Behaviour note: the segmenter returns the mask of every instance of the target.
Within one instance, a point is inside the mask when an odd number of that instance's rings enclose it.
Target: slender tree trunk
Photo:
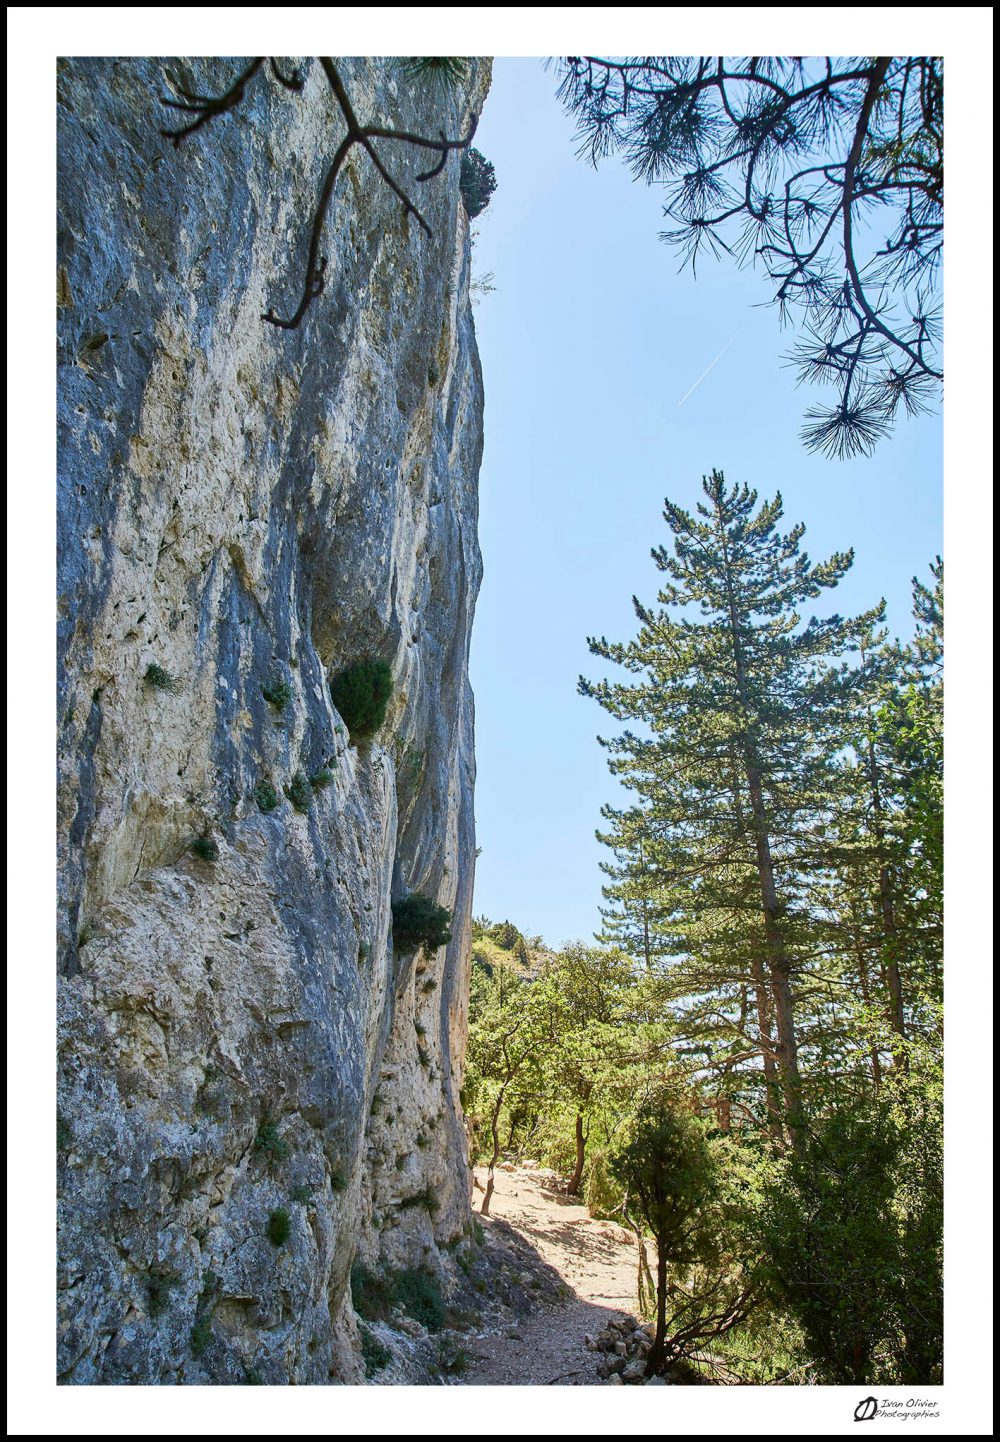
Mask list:
[[[866,952],[863,937],[858,936],[855,943],[858,966],[859,982],[863,1000],[866,1006],[871,1006],[870,982]],[[881,1087],[882,1079],[882,1068],[877,1046],[873,1044],[870,1051],[874,1084],[877,1090]]]
[[[656,1308],[656,1329],[654,1341],[647,1363],[648,1375],[655,1375],[662,1371],[665,1359],[666,1306],[667,1286],[667,1267],[665,1250],[662,1237],[657,1243]]]
[[[756,955],[751,964],[759,1034],[762,1040],[762,1059],[769,1130],[773,1138],[779,1142],[783,1141],[781,1092],[778,1079],[773,1040],[770,1003],[764,966]]]
[[[775,1054],[772,1024],[772,1011],[765,965],[755,950],[751,957],[750,965],[758,1023],[769,1130],[773,1139],[781,1145],[784,1141],[782,1118],[782,1097]],[[734,770],[732,781],[732,799],[738,827],[741,835],[745,834],[746,822],[739,782]]]
[[[652,968],[651,945],[648,912],[648,900],[644,894],[641,899],[643,946],[645,966],[648,975]],[[645,877],[645,860],[643,844],[640,839],[639,850],[640,865]]]
[[[501,1087],[494,1105],[491,1116],[491,1132],[493,1143],[493,1149],[488,1166],[487,1183],[482,1204],[480,1210],[482,1215],[489,1215],[490,1202],[494,1190],[495,1180],[495,1168],[501,1154],[501,1148],[498,1129],[499,1119],[508,1082],[505,1081]]]
[[[586,1138],[584,1132],[584,1119],[583,1114],[578,1112],[576,1117],[575,1132],[576,1159],[574,1172],[568,1188],[568,1194],[574,1196],[578,1195],[584,1168]]]
[[[756,846],[758,875],[763,915],[765,944],[769,965],[771,995],[773,1000],[777,1037],[777,1062],[784,1102],[786,1124],[793,1147],[800,1148],[801,1080],[798,1063],[791,981],[791,969],[781,933],[770,843],[760,775],[755,765],[748,761],[747,775]]]

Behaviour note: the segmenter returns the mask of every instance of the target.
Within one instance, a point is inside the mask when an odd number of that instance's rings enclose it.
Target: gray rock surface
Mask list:
[[[307,61],[301,96],[258,75],[238,107],[174,148],[159,134],[166,69],[196,92],[219,93],[246,62],[79,59],[59,65],[59,1379],[65,1383],[316,1383],[364,1381],[348,1282],[352,1260],[441,1271],[469,1225],[467,1148],[459,1100],[473,871],[473,707],[466,666],[480,567],[476,485],[482,446],[482,387],[469,301],[469,227],[458,192],[459,156],[421,185],[427,155],[384,141],[382,155],[413,192],[434,233],[424,235],[356,147],[339,180],[324,239],[328,285],[295,332],[264,324],[262,311],[293,312],[303,283],[307,237],[324,169],[345,132],[318,63]],[[483,61],[458,91],[404,78],[385,61],[337,61],[360,119],[431,134],[460,132],[482,105],[490,77]],[[386,721],[371,745],[353,745],[330,697],[329,674],[370,655],[390,662],[395,683]],[[390,903],[412,889],[454,910],[451,944],[431,956],[393,951]],[[333,771],[302,813],[285,796],[294,776]],[[200,835],[215,843],[215,860],[190,851]]]

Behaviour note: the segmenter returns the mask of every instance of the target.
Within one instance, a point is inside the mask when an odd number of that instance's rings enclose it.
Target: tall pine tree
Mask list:
[[[814,564],[802,549],[803,525],[781,532],[782,497],[762,503],[748,486],[729,486],[718,470],[703,481],[705,499],[692,514],[667,500],[664,511],[672,545],[654,548],[652,556],[664,578],[655,609],[633,600],[640,627],[636,639],[624,644],[590,638],[592,653],[624,667],[636,678],[628,683],[580,680],[580,688],[618,720],[642,726],[605,741],[611,770],[637,795],[647,824],[641,840],[644,873],[650,878],[650,915],[667,917],[668,944],[704,1017],[713,1012],[719,1033],[750,1035],[764,1072],[773,1131],[779,1120],[797,1145],[803,1106],[795,994],[817,948],[809,896],[815,877],[828,866],[827,841],[836,771],[862,672],[845,659],[858,651],[860,635],[878,620],[879,608],[858,620],[803,618],[802,607],[838,583],[852,564],[853,551]],[[604,838],[619,852],[638,859],[637,812],[610,813],[614,830]]]

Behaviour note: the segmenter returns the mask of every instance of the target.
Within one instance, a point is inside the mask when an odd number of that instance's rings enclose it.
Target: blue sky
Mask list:
[[[472,677],[477,709],[477,912],[511,920],[555,944],[592,934],[598,925],[603,848],[594,840],[602,805],[617,793],[595,735],[613,726],[609,716],[576,692],[577,676],[605,674],[585,644],[588,634],[626,640],[635,630],[631,595],[653,602],[659,577],[648,551],[667,538],[661,513],[664,496],[690,507],[699,499],[701,477],[715,467],[769,496],[781,490],[788,523],[806,523],[805,547],[815,559],[854,546],[856,562],[827,607],[845,613],[864,610],[884,595],[893,632],[910,633],[910,582],[942,549],[942,436],[939,416],[903,422],[871,459],[837,463],[807,454],[797,438],[802,414],[816,398],[782,362],[793,333],[781,331],[762,276],[707,260],[695,280],[660,239],[662,204],[656,189],[635,183],[615,157],[596,170],[576,158],[572,124],[555,99],[556,76],[533,59],[499,59],[475,144],[495,164],[499,188],[477,225],[473,273],[494,272],[496,291],[483,297],[475,313],[486,388],[486,444],[481,483],[481,536],[485,573],[473,637]]]

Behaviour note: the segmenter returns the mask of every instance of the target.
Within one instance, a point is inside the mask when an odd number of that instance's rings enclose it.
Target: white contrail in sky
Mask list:
[[[677,404],[679,409],[704,380],[742,332],[745,327],[740,327],[697,379]]]

